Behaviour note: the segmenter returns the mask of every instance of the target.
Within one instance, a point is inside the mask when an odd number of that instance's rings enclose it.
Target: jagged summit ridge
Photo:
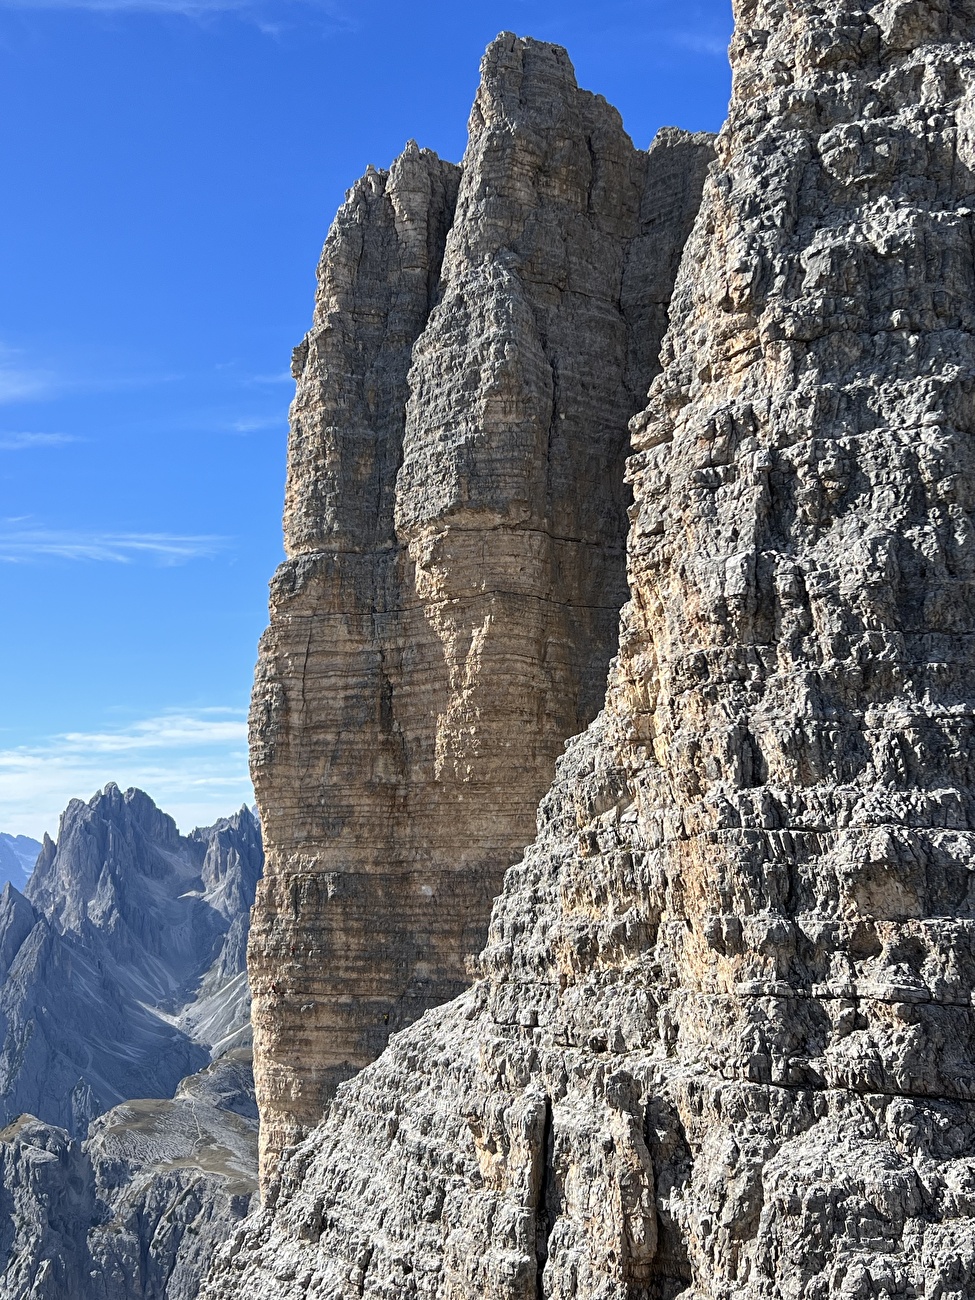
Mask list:
[[[673,279],[711,155],[711,138],[668,131],[648,154],[633,147],[614,108],[577,86],[567,54],[558,47],[503,34],[486,53],[461,168],[411,145],[386,174],[371,170],[353,187],[325,242],[312,330],[297,350],[285,514],[286,559],[271,584],[271,625],[262,642],[251,715],[252,770],[269,856],[251,933],[250,961],[265,1164],[319,1119],[337,1084],[379,1053],[390,1033],[464,988],[504,871],[531,837],[535,810],[566,738],[589,723],[602,701],[625,586],[623,550],[629,497],[622,478],[628,420],[641,406],[655,366]]]
[[[628,600],[605,712],[569,749],[539,810],[537,840],[506,876],[483,958],[484,977],[470,992],[396,1037],[382,1057],[341,1090],[324,1124],[290,1155],[262,1216],[235,1238],[206,1294],[308,1297],[590,1297],[602,1300],[961,1300],[975,1292],[972,885],[975,806],[970,740],[975,701],[972,397],[975,387],[972,107],[975,90],[975,9],[968,3],[738,0],[730,114],[676,284],[660,373],[634,429]]]

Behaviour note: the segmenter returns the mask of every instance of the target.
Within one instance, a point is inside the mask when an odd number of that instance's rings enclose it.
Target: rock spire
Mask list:
[[[533,834],[535,810],[566,739],[591,721],[602,703],[624,586],[626,422],[640,407],[653,374],[677,264],[711,156],[711,138],[664,131],[648,154],[633,147],[614,108],[577,87],[568,57],[559,47],[503,35],[486,53],[464,161],[460,169],[411,144],[387,173],[370,170],[352,189],[325,242],[313,328],[297,350],[285,515],[286,559],[271,584],[271,624],[262,642],[252,709],[252,766],[268,856],[253,923],[249,960],[266,1175],[280,1150],[319,1120],[336,1085],[380,1053],[390,1033],[464,989],[503,875]]]
[[[0,1128],[26,1113],[82,1137],[94,1116],[130,1097],[170,1097],[181,1079],[204,1066],[211,1056],[250,1042],[245,951],[248,915],[263,862],[259,826],[248,808],[185,837],[144,792],[110,784],[87,803],[73,798],[62,815],[56,845],[47,835],[23,896],[9,882],[0,894]]]

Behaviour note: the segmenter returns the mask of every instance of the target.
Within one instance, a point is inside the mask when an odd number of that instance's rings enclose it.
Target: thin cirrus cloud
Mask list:
[[[0,431],[0,451],[14,451],[56,447],[79,441],[75,436],[57,433],[29,432],[6,432]]]
[[[136,722],[125,728],[95,732],[69,732],[58,738],[64,748],[86,753],[115,754],[154,749],[170,749],[191,746],[246,742],[246,725],[235,710],[213,708],[200,711],[195,714],[185,713],[165,714]]]
[[[254,799],[247,770],[246,723],[243,710],[217,707],[160,714],[122,727],[55,735],[29,746],[0,749],[0,830],[39,838],[45,831],[54,836],[61,813],[72,798],[88,799],[112,780],[123,789],[134,786],[144,790],[185,830],[210,823]]]
[[[669,32],[669,39],[671,44],[694,53],[727,59],[731,36],[730,31],[726,33],[713,33],[685,30]]]
[[[144,13],[179,16],[194,19],[232,15],[255,17],[301,9],[315,11],[331,20],[333,24],[346,27],[351,25],[350,19],[342,6],[333,0],[0,0],[0,9],[15,9],[23,11],[60,10],[71,10],[102,14]],[[273,24],[268,24],[265,29],[272,34],[277,30]]]
[[[236,433],[248,433],[274,429],[281,431],[287,429],[287,415],[280,414],[267,416],[243,417],[231,422],[227,427],[228,431]]]
[[[0,403],[4,404],[45,398],[51,395],[57,388],[56,376],[51,372],[24,362],[17,350],[0,345]]]
[[[35,528],[0,528],[0,563],[26,563],[48,559],[56,559],[79,562],[103,562],[126,564],[142,560],[165,566],[180,564],[196,559],[209,559],[226,550],[229,544],[229,538],[205,535],[191,536],[156,533],[124,533],[64,531]]]
[[[97,352],[92,355],[77,354],[61,360],[65,363],[55,371],[40,364],[22,348],[0,341],[0,405],[43,402],[72,393],[112,392],[155,387],[179,382],[183,375],[162,370],[139,359],[134,360],[120,353]],[[21,4],[16,0],[0,0],[0,9],[48,7],[45,0],[44,5]]]

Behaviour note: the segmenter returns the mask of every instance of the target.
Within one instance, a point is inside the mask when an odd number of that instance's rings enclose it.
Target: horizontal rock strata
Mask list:
[[[623,550],[628,499],[622,477],[627,421],[642,404],[653,374],[677,265],[711,156],[711,138],[664,131],[649,154],[634,149],[612,107],[577,87],[569,60],[560,48],[504,35],[489,47],[460,170],[411,145],[387,173],[368,172],[351,192],[324,245],[314,326],[297,351],[285,518],[287,558],[272,582],[270,627],[262,642],[252,709],[252,767],[269,860],[254,916],[249,958],[265,1166],[320,1117],[337,1084],[380,1052],[389,1034],[467,985],[466,959],[480,949],[501,876],[533,834],[535,809],[566,738],[587,725],[601,705],[625,586]]]
[[[973,947],[975,612],[975,236],[975,11],[969,3],[737,0],[733,105],[675,291],[663,370],[634,429],[630,591],[606,713],[569,750],[539,814],[538,840],[507,876],[476,987],[394,1039],[384,1056],[341,1090],[326,1122],[290,1157],[261,1217],[237,1235],[206,1292],[210,1300],[246,1293],[261,1300],[384,1296],[660,1300],[960,1300],[975,1293]]]

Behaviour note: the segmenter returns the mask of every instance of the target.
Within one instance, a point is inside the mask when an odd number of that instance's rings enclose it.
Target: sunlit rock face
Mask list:
[[[476,986],[395,1038],[382,1057],[341,1090],[325,1122],[287,1158],[261,1216],[236,1235],[211,1282],[207,1297],[464,1297],[629,1300],[958,1300],[975,1294],[973,950],[975,623],[975,239],[975,6],[963,3],[738,0],[732,107],[676,284],[660,373],[634,429],[629,588],[605,712],[571,745],[539,810],[537,840],[505,877]]]
[[[26,836],[0,833],[0,886],[10,881],[17,889],[22,889],[28,878],[42,847],[40,843]]]
[[[505,35],[488,49],[460,169],[411,144],[386,174],[370,170],[350,193],[324,245],[313,329],[297,350],[285,517],[286,560],[271,583],[271,625],[262,642],[252,709],[252,768],[269,855],[249,945],[263,1154],[269,1176],[278,1152],[318,1121],[337,1084],[380,1053],[390,1033],[464,989],[504,872],[534,834],[535,811],[567,738],[586,727],[602,704],[625,586],[627,420],[641,407],[654,372],[676,268],[712,154],[710,137],[663,131],[648,154],[633,147],[612,107],[579,87],[563,49]]]

